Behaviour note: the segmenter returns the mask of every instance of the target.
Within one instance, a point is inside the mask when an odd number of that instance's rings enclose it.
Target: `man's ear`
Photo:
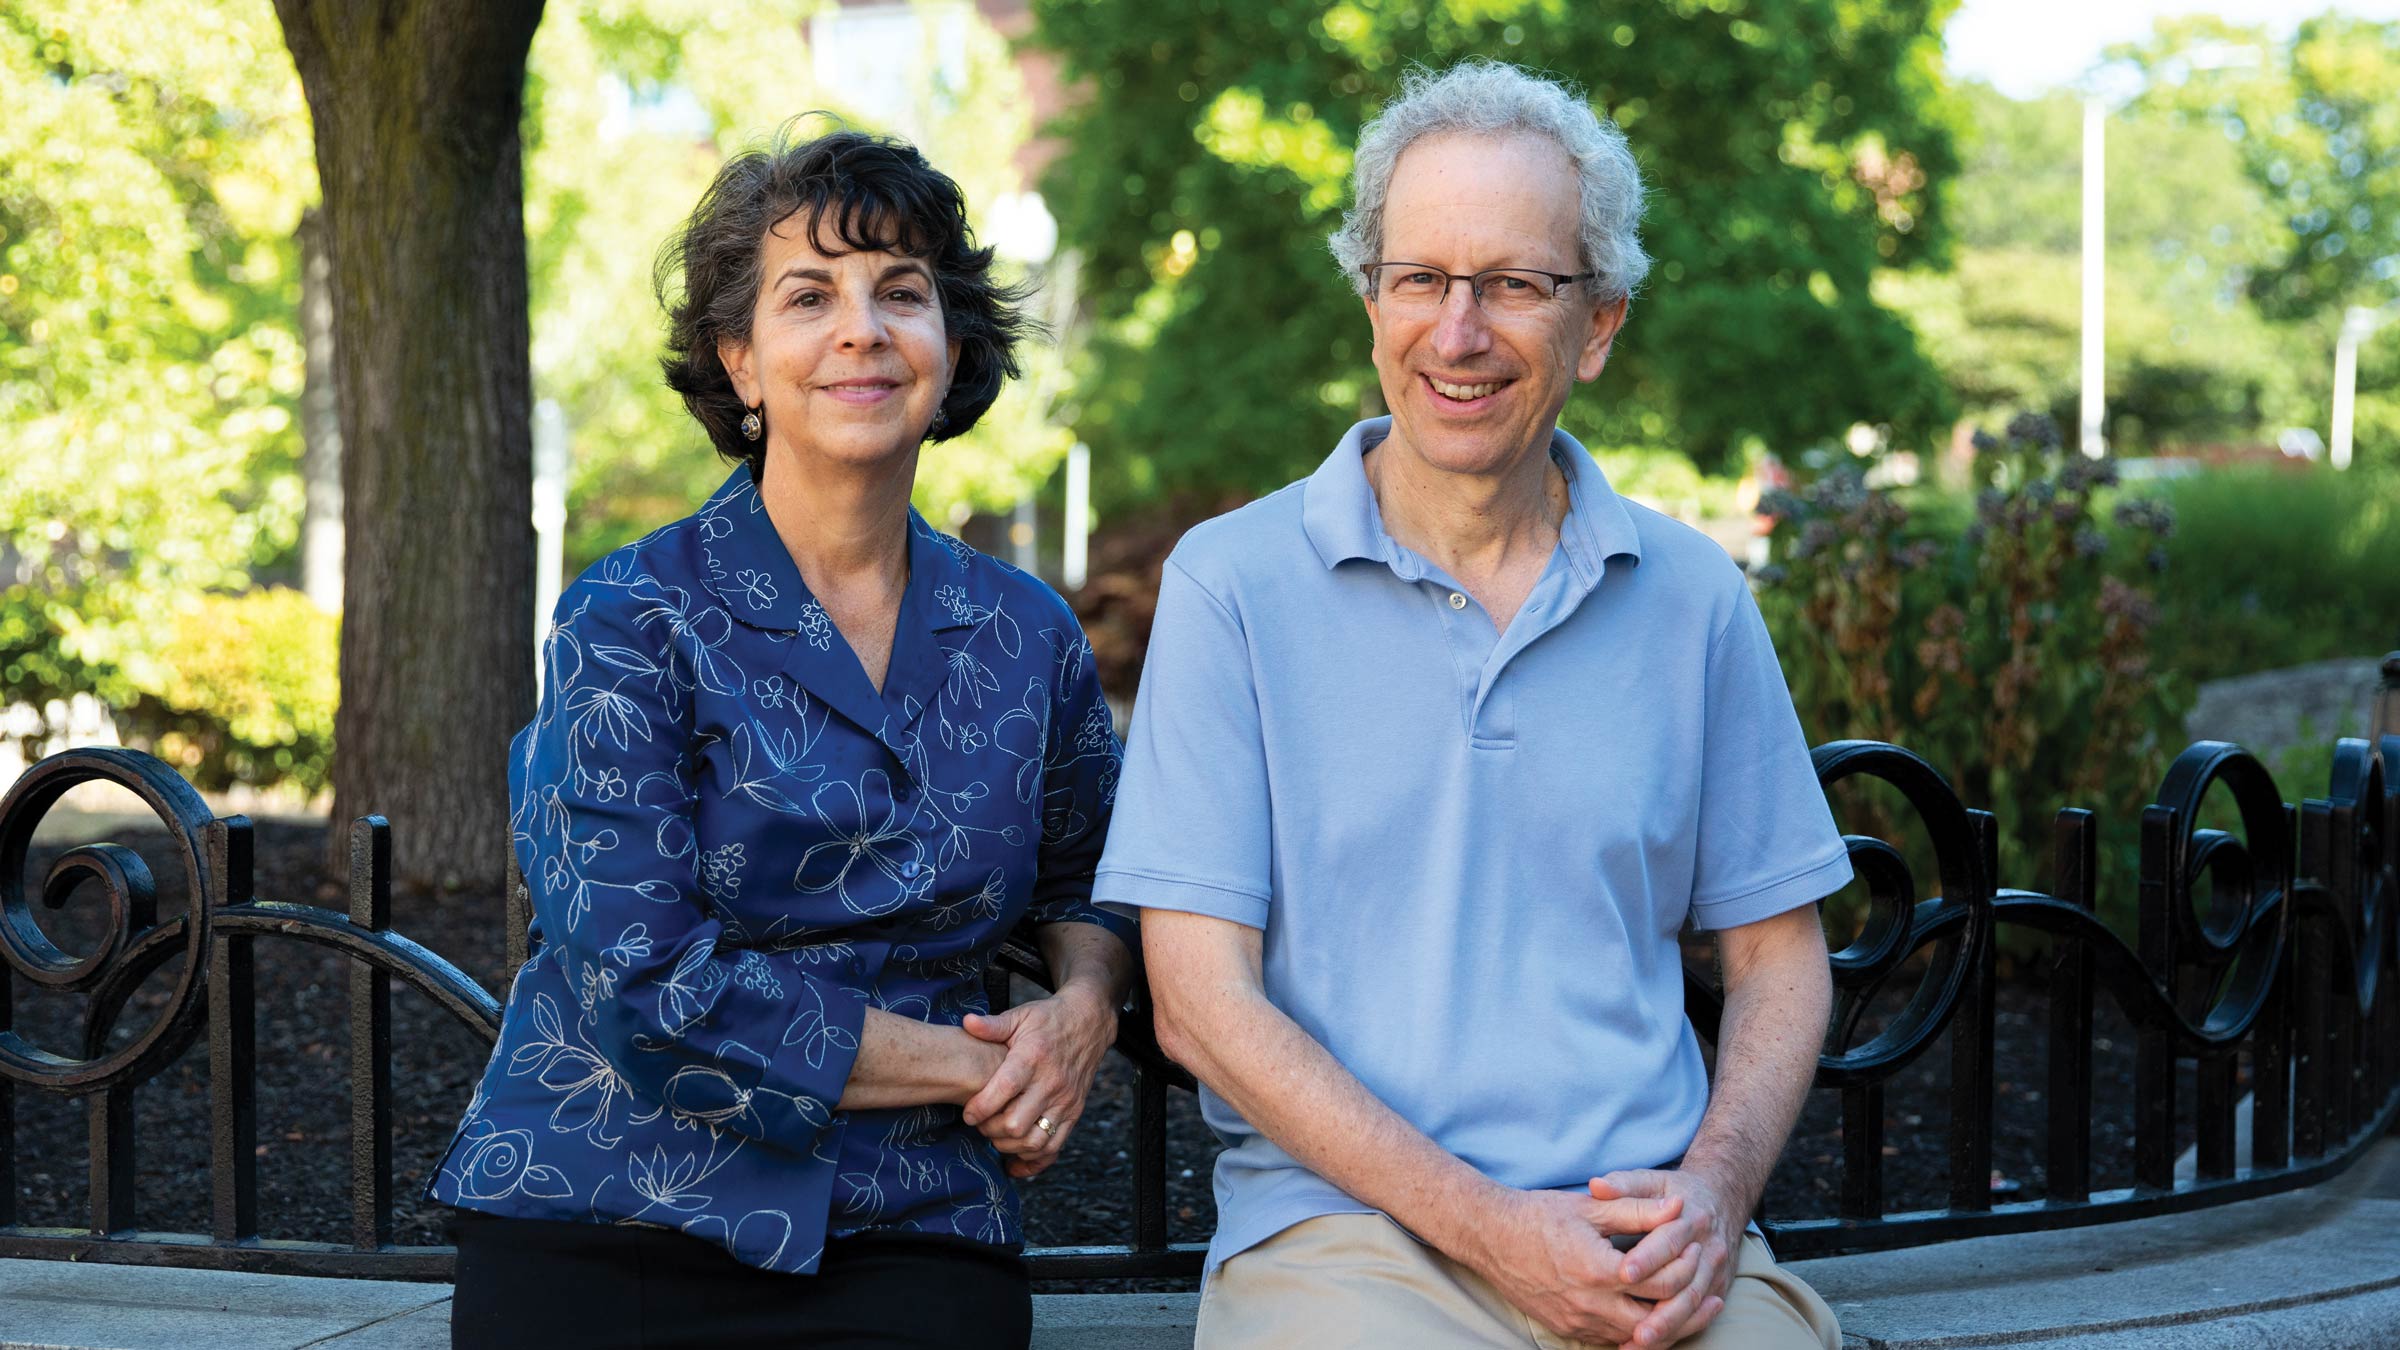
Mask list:
[[[738,397],[745,407],[754,408],[759,406],[758,390],[750,368],[752,352],[750,344],[721,337],[717,343],[717,353]]]
[[[1596,308],[1593,313],[1591,330],[1586,337],[1576,367],[1577,380],[1589,383],[1601,374],[1610,356],[1615,338],[1620,332],[1628,313],[1629,297],[1620,297],[1610,304]]]

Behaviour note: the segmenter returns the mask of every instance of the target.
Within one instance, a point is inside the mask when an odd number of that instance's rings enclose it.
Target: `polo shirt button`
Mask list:
[[[1449,596],[1449,605],[1454,610],[1463,610],[1467,603],[1467,599],[1462,593],[1454,591]]]

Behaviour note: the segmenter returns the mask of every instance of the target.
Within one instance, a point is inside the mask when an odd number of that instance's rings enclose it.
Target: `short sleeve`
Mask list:
[[[1264,929],[1270,908],[1271,839],[1265,751],[1247,638],[1234,613],[1171,556],[1162,574],[1158,605],[1134,712],[1112,831],[1095,880],[1094,897],[1103,903],[1201,914]]]
[[[1731,617],[1715,641],[1707,663],[1701,793],[1691,909],[1692,926],[1705,930],[1730,928],[1768,918],[1830,894],[1851,880],[1847,851],[1834,824],[1784,677],[1757,605],[1745,586],[1739,589]]]

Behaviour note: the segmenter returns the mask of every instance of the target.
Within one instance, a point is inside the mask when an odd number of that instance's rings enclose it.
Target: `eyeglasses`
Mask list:
[[[1361,266],[1369,282],[1369,293],[1377,305],[1407,316],[1426,316],[1441,310],[1453,282],[1468,282],[1471,296],[1488,316],[1498,319],[1530,318],[1549,313],[1567,284],[1596,279],[1598,273],[1560,274],[1525,268],[1492,268],[1472,274],[1454,274],[1419,263],[1389,261]]]

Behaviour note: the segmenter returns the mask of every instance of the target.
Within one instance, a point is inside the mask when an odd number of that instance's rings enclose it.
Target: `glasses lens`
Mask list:
[[[1553,294],[1554,284],[1547,275],[1535,272],[1502,269],[1482,273],[1479,278],[1481,302],[1488,312],[1501,315],[1524,315],[1537,313],[1547,308]]]
[[[1405,264],[1383,264],[1376,269],[1377,293],[1380,302],[1408,308],[1429,308],[1438,306],[1444,293],[1447,279],[1441,272]]]

